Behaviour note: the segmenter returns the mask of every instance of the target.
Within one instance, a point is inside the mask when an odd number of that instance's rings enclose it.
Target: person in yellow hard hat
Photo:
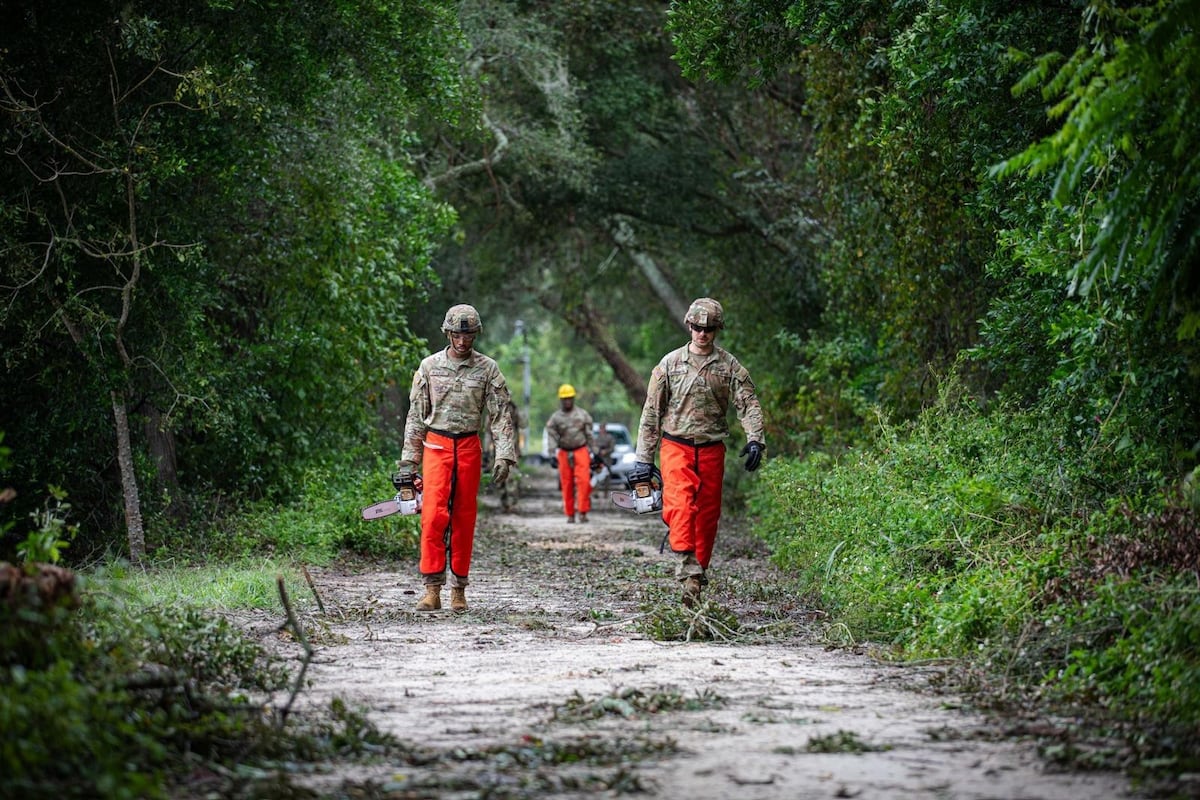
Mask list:
[[[561,407],[553,413],[545,425],[550,449],[556,453],[564,510],[568,523],[574,523],[578,511],[578,521],[586,524],[591,506],[590,495],[591,452],[593,448],[592,417],[587,411],[575,405],[576,389],[570,384],[562,384],[557,391]]]

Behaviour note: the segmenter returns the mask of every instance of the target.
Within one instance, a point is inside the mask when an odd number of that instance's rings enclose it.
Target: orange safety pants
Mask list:
[[[708,570],[717,533],[721,509],[722,487],[726,448],[721,441],[694,445],[663,437],[660,449],[660,459],[663,484],[663,518],[668,526],[669,543],[674,553],[692,553],[702,569]]]
[[[482,450],[478,434],[448,435],[431,430],[425,436],[422,468],[423,490],[421,517],[420,570],[427,583],[443,583],[448,561],[452,575],[451,585],[466,586],[470,566],[477,513],[477,495],[481,480]]]
[[[584,513],[591,511],[590,453],[586,445],[573,450],[558,449],[557,454],[558,471],[565,515],[570,517],[577,511]],[[573,466],[569,457],[573,455]]]

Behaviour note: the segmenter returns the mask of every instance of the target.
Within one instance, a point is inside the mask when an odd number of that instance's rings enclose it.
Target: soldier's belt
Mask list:
[[[723,444],[723,441],[719,439],[710,441],[700,442],[683,437],[678,436],[664,432],[662,438],[682,445],[699,448],[714,446]]]
[[[457,432],[451,432],[433,428],[429,428],[428,431],[443,437],[456,440],[466,438],[479,435],[477,431]]]

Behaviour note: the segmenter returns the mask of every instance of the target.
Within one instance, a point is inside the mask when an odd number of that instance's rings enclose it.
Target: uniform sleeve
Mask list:
[[[584,422],[585,444],[589,452],[594,452],[595,446],[593,431],[593,419],[589,412],[583,411]]]
[[[643,408],[639,428],[636,455],[636,460],[640,462],[654,463],[656,453],[661,435],[662,418],[665,414],[668,400],[668,383],[666,373],[661,363],[653,369],[647,391],[647,395]]]
[[[558,412],[555,412],[547,421],[544,428],[546,433],[548,450],[550,454],[554,454],[558,447],[558,440],[559,438],[557,420]]]
[[[765,446],[765,426],[761,405],[757,397],[754,384],[747,370],[739,363],[735,363],[732,382],[732,397],[736,413],[747,438],[747,442],[754,441]]]
[[[425,421],[431,413],[431,401],[429,385],[422,365],[415,371],[410,392],[409,407],[405,428],[401,459],[420,465],[422,460],[424,439],[426,432]]]
[[[515,428],[512,414],[506,413],[511,397],[505,379],[496,367],[490,376],[486,399],[490,420],[490,429],[495,447],[495,457],[517,463],[516,453]]]

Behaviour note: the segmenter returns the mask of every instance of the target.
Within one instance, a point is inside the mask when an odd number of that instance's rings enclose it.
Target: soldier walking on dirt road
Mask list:
[[[505,479],[499,482],[499,493],[502,513],[515,513],[520,494],[521,471],[514,466],[509,472]],[[524,416],[514,401],[510,399],[507,405],[508,411],[515,431],[522,431],[525,427]],[[516,435],[514,439],[514,457],[519,465],[521,456],[520,436]]]
[[[568,524],[576,521],[576,510],[580,522],[586,523],[591,506],[591,486],[590,481],[593,443],[592,416],[585,410],[575,406],[576,389],[570,384],[562,384],[557,392],[561,407],[554,412],[545,425],[550,450],[556,454],[564,510]]]
[[[476,308],[461,303],[448,309],[442,327],[450,345],[424,359],[414,374],[397,480],[409,477],[423,465],[423,502],[421,513],[420,568],[426,593],[415,608],[421,612],[441,609],[441,593],[449,566],[452,610],[460,612],[467,610],[466,593],[477,514],[477,498],[482,472],[482,448],[478,428],[486,410],[495,447],[492,482],[502,483],[516,462],[514,421],[507,408],[511,398],[505,379],[494,360],[473,350],[474,339],[483,330]]]
[[[715,543],[720,513],[726,448],[723,440],[729,436],[727,413],[731,402],[748,440],[740,455],[746,457],[745,470],[757,470],[765,448],[763,415],[750,375],[735,357],[715,344],[717,333],[725,327],[722,305],[710,298],[699,298],[690,305],[684,319],[690,330],[690,343],[665,355],[652,371],[639,429],[635,468],[630,475],[631,484],[650,479],[656,451],[661,446],[660,456],[663,487],[663,518],[668,526],[670,547],[677,557],[676,577],[683,585],[683,603],[691,608],[698,602]]]

